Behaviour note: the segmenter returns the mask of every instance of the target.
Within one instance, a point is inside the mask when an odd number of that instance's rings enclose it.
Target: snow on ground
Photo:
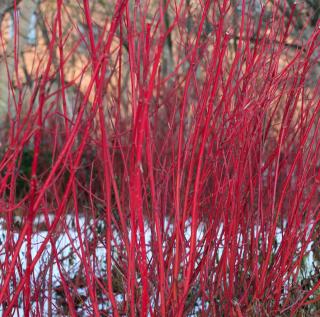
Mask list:
[[[65,219],[66,228],[56,237],[54,237],[56,250],[59,255],[59,262],[62,263],[63,268],[71,278],[75,276],[79,268],[81,254],[80,249],[79,235],[77,231],[77,225],[74,220],[74,216],[68,215]],[[51,243],[49,242],[36,265],[33,274],[36,281],[47,267],[46,264],[50,263],[50,259],[53,255],[52,250]],[[32,258],[36,255],[47,234],[47,231],[40,231],[33,234],[32,239]],[[81,229],[81,237],[82,241],[93,239],[93,234],[90,228],[92,221],[86,223],[85,218],[81,216],[78,224]],[[100,272],[106,270],[105,264],[106,252],[105,247],[100,243],[95,250],[97,258]],[[145,240],[146,244],[148,261],[151,261],[153,257],[151,245],[152,243],[152,230],[145,221]],[[4,263],[6,254],[3,247],[7,233],[4,227],[4,220],[0,218],[0,262]],[[206,227],[205,223],[199,223],[196,234],[197,244],[197,251],[201,253],[201,240],[204,238]],[[186,243],[186,255],[190,250],[189,243],[191,236],[191,219],[188,219],[185,224],[185,228],[184,235]],[[311,243],[309,243],[305,260],[306,265],[312,274],[313,266],[313,254],[311,250]],[[218,250],[218,258],[221,258],[223,252],[224,234],[222,223],[217,230],[217,237],[222,237]],[[169,236],[174,235],[174,227],[167,217],[164,222],[164,232]],[[27,244],[25,240],[22,246],[19,254],[21,261],[23,271],[26,267],[26,259],[25,257]],[[53,279],[54,283],[58,284],[61,277],[55,260],[52,269]],[[277,227],[276,234],[276,241],[279,248],[283,238],[283,230]],[[23,316],[23,311],[19,307],[19,313],[17,310],[12,316]],[[19,232],[14,232],[13,237],[15,243],[19,237]],[[36,218],[35,223],[44,221],[43,215]],[[102,221],[97,224],[101,230],[105,227]],[[237,237],[240,244],[243,238],[240,233]],[[120,303],[123,299],[121,295],[117,295],[117,299]],[[106,303],[101,309],[108,309],[110,304]],[[55,216],[51,215],[49,221],[52,222]],[[0,316],[3,314],[2,307],[0,307]],[[129,228],[128,233],[130,240],[131,232]],[[0,280],[4,281],[4,276],[0,276]],[[165,249],[165,245],[163,245],[163,252]],[[301,247],[301,242],[297,247]],[[66,259],[61,262],[62,258]],[[84,230],[85,226],[87,231]]]

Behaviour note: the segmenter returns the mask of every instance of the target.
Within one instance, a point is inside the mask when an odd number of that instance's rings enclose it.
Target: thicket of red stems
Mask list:
[[[55,316],[59,315],[86,316],[295,316],[300,312],[315,314],[320,300],[317,254],[319,245],[319,188],[320,184],[319,79],[313,74],[319,63],[319,23],[305,39],[304,29],[295,32],[295,20],[300,5],[279,1],[262,4],[241,2],[235,5],[227,1],[161,1],[154,3],[118,0],[114,7],[113,17],[105,17],[104,27],[94,34],[95,21],[88,0],[80,2],[82,23],[87,27],[81,31],[75,23],[72,30],[77,32],[78,40],[72,42],[68,32],[63,32],[63,22],[68,10],[62,0],[57,0],[54,18],[48,29],[50,41],[45,55],[33,69],[32,98],[25,99],[26,87],[19,80],[19,67],[11,74],[10,97],[8,101],[8,130],[2,129],[0,194],[2,225],[5,234],[0,247],[0,302],[3,316]],[[86,50],[86,62],[73,81],[65,81],[66,63],[81,47]],[[78,82],[86,74],[90,74],[90,82],[82,93]],[[15,38],[18,32],[18,15],[15,15]],[[17,210],[21,218],[20,226],[15,223]],[[16,66],[22,63],[20,55],[15,55]],[[74,94],[71,104],[66,102],[69,94]],[[43,230],[36,224],[41,215]],[[53,81],[58,83],[58,89],[51,89]],[[61,248],[61,235],[65,246]],[[310,267],[306,270],[306,258]]]

